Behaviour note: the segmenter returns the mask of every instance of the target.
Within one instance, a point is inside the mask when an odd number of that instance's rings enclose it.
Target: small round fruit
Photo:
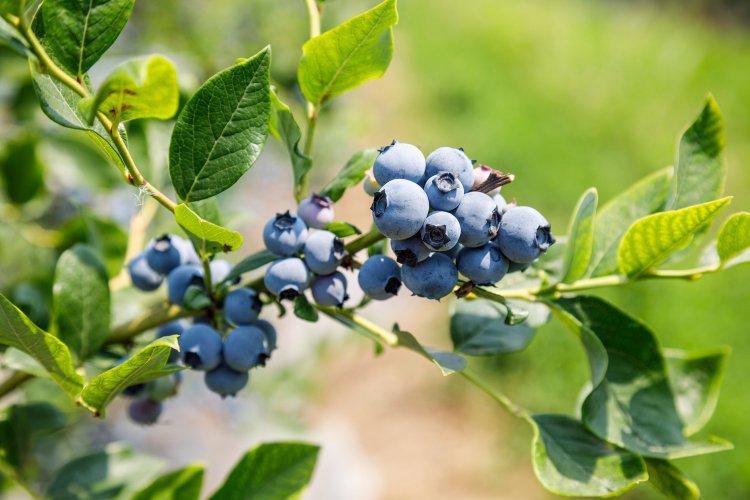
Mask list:
[[[191,241],[176,235],[171,236],[172,245],[177,248],[180,254],[180,264],[184,265],[186,264],[201,265],[201,261]]]
[[[415,295],[431,299],[439,299],[451,293],[457,283],[458,277],[457,269],[451,258],[441,253],[433,253],[425,260],[412,267],[407,266],[402,268],[401,273],[404,285]]]
[[[375,194],[371,207],[374,223],[380,232],[391,239],[400,240],[406,239],[419,232],[429,212],[429,202],[424,191],[419,185],[404,179],[396,179],[387,183]]]
[[[510,260],[517,263],[530,263],[545,253],[555,240],[551,233],[550,223],[535,209],[525,206],[518,206],[510,209],[503,215],[498,236],[498,244],[503,254]]]
[[[309,197],[304,199],[299,203],[297,215],[306,223],[308,227],[315,228],[322,228],[334,221],[334,216],[333,201],[328,197],[317,194],[313,194]]]
[[[213,285],[215,285],[222,281],[229,275],[233,268],[233,265],[229,261],[222,259],[217,259],[210,262],[209,266],[211,273],[211,280]]]
[[[454,260],[456,260],[455,259],[459,253],[464,247],[459,243],[454,246],[450,249],[446,251],[440,252],[447,256]]]
[[[451,249],[458,243],[461,232],[461,228],[459,223],[455,216],[447,212],[439,211],[431,213],[426,219],[423,227],[420,232],[422,241],[426,247],[434,251],[446,251]]]
[[[262,307],[262,303],[257,292],[253,289],[249,288],[239,288],[227,294],[224,300],[224,317],[230,323],[236,325],[244,325],[252,323],[257,319]]]
[[[179,386],[181,382],[182,376],[180,372],[175,372],[150,381],[147,385],[147,391],[149,399],[160,402],[176,395]]]
[[[148,398],[133,400],[128,407],[128,414],[133,422],[144,425],[152,425],[157,421],[163,410],[162,402],[154,401]]]
[[[465,247],[477,247],[485,245],[498,234],[498,228],[500,224],[500,215],[494,200],[489,196],[480,192],[470,192],[464,196],[459,206],[452,212],[460,224],[461,232],[459,240]]]
[[[522,272],[529,268],[531,264],[532,263],[518,263],[510,261],[509,260],[509,264],[508,273],[518,272]]]
[[[495,201],[498,211],[501,214],[509,208],[508,204],[503,196],[499,193],[498,193],[493,196],[493,200]]]
[[[128,265],[128,269],[133,286],[138,289],[144,291],[153,291],[159,288],[164,279],[162,275],[153,270],[148,264],[144,254],[140,254],[131,260]]]
[[[234,396],[247,385],[249,379],[249,375],[247,371],[238,372],[223,363],[216,368],[206,373],[204,379],[206,385],[211,391],[221,395],[223,399],[228,396]]]
[[[427,179],[424,188],[430,204],[435,210],[450,211],[458,207],[464,195],[464,187],[454,174],[447,172],[441,172]]]
[[[366,295],[375,300],[385,300],[397,295],[401,285],[401,270],[396,262],[389,258],[381,255],[374,255],[364,262],[359,270],[358,279],[359,286]]]
[[[176,320],[171,322],[164,324],[157,329],[157,338],[160,338],[173,335],[180,335],[184,332],[185,328],[184,323],[180,320]],[[172,349],[169,356],[168,361],[170,362],[174,362],[179,359],[179,355],[178,350]]]
[[[426,247],[423,242],[420,234],[417,234],[405,240],[391,240],[391,247],[397,258],[398,263],[410,266],[415,265],[428,257],[430,253],[430,249]]]
[[[345,246],[342,240],[332,233],[328,231],[317,231],[309,236],[304,246],[304,260],[310,270],[315,273],[323,275],[334,273],[342,261],[345,255]]]
[[[223,351],[224,363],[234,370],[242,372],[258,366],[263,366],[268,356],[265,345],[266,339],[265,333],[259,328],[255,326],[240,326],[230,331],[225,340]]]
[[[313,281],[311,288],[314,301],[320,306],[337,307],[342,307],[344,302],[350,297],[347,294],[347,281],[344,275],[339,271],[329,275],[317,276]]]
[[[429,178],[442,172],[448,172],[454,175],[462,185],[465,193],[471,191],[474,181],[473,164],[461,148],[441,147],[430,153],[426,160],[426,170],[425,175]]]
[[[167,275],[175,268],[181,264],[181,255],[179,249],[173,245],[172,238],[168,235],[164,235],[154,240],[145,252],[145,257],[148,264],[153,270],[163,275]]]
[[[266,351],[269,357],[272,352],[276,349],[277,345],[277,334],[276,330],[273,325],[269,322],[263,319],[259,319],[252,325],[260,329],[264,332],[265,338],[265,343]]]
[[[458,271],[474,283],[480,285],[491,285],[501,280],[508,271],[509,263],[498,248],[492,245],[488,244],[481,247],[473,248],[464,248],[459,254],[456,260]]]
[[[170,272],[167,278],[167,284],[168,288],[167,292],[168,298],[171,303],[179,306],[183,306],[183,301],[185,294],[190,286],[196,286],[201,288],[205,287],[203,276],[203,272],[200,267],[192,265],[180,265]]]
[[[303,220],[288,211],[278,214],[267,222],[263,230],[263,238],[266,248],[274,254],[282,256],[291,256],[301,249],[307,238],[308,233],[307,228]]]
[[[198,324],[192,326],[183,332],[178,341],[180,349],[180,356],[184,364],[196,370],[206,371],[211,370],[220,364],[222,357],[222,339],[218,332],[210,326],[203,324]]]
[[[381,187],[375,179],[371,168],[365,174],[363,181],[363,188],[366,194],[370,196],[374,196],[374,195]]]
[[[391,144],[379,149],[380,153],[374,162],[372,170],[376,181],[382,186],[395,179],[404,179],[412,182],[417,183],[421,180],[425,173],[425,158],[421,151],[415,146],[394,140]]]
[[[264,279],[264,283],[269,292],[275,295],[282,300],[293,300],[303,292],[307,288],[310,277],[308,269],[304,262],[300,259],[295,257],[288,258],[275,261],[267,268]]]

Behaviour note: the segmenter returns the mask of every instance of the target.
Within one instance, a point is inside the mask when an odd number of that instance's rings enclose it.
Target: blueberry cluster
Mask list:
[[[360,269],[359,283],[364,292],[373,299],[384,300],[397,294],[401,282],[415,295],[437,300],[451,293],[458,281],[459,273],[476,285],[492,285],[501,280],[507,273],[524,270],[555,242],[548,221],[535,209],[506,202],[499,192],[500,186],[512,182],[513,178],[482,165],[475,168],[474,163],[460,148],[440,147],[426,158],[416,146],[395,141],[382,148],[364,182],[364,190],[373,196],[371,208],[374,224],[383,235],[391,239],[391,247],[399,263],[380,255],[369,258]]]

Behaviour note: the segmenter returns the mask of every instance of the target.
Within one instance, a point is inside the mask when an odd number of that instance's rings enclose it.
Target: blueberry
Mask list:
[[[224,363],[234,370],[242,372],[250,369],[259,365],[264,365],[268,355],[265,344],[266,340],[266,336],[262,329],[255,326],[240,326],[230,331],[224,342]]]
[[[257,319],[262,307],[262,303],[257,292],[250,288],[239,288],[227,294],[224,300],[224,317],[230,323],[236,325],[244,325],[252,323]]]
[[[397,263],[390,258],[380,255],[374,255],[364,262],[359,271],[358,279],[359,285],[363,292],[372,299],[379,300],[385,300],[397,295],[401,285],[401,271]]]
[[[217,259],[212,261],[211,261],[209,265],[211,273],[211,280],[213,285],[217,284],[225,279],[229,274],[233,268],[233,265],[229,261],[222,259]]]
[[[159,402],[167,399],[176,395],[182,378],[181,373],[175,372],[150,381],[147,385],[148,396],[151,400]]]
[[[143,383],[131,385],[122,390],[121,395],[125,397],[131,398],[135,398],[140,396],[144,394],[146,390],[146,384]]]
[[[211,370],[221,363],[222,345],[222,339],[218,332],[210,326],[203,324],[196,324],[185,330],[178,340],[180,349],[180,356],[183,362],[188,366],[196,370],[206,371]]]
[[[260,329],[264,332],[265,336],[265,341],[266,351],[270,357],[271,352],[275,350],[277,346],[277,333],[275,329],[271,323],[262,319],[258,319],[253,325]]]
[[[459,243],[452,247],[451,249],[441,252],[445,255],[446,255],[452,259],[455,259],[459,253],[464,247]]]
[[[412,267],[407,266],[402,268],[401,272],[404,285],[417,296],[433,299],[438,299],[451,293],[457,282],[458,276],[457,268],[449,256],[439,253],[433,253],[425,260]]]
[[[493,199],[496,204],[499,213],[501,214],[505,212],[508,208],[508,204],[503,196],[499,193],[498,193],[493,196]]]
[[[174,321],[170,322],[163,325],[157,330],[157,338],[160,338],[173,335],[181,335],[185,329],[183,322],[179,320]],[[179,352],[173,348],[168,359],[169,362],[176,362],[179,357]]]
[[[406,265],[412,266],[428,257],[430,253],[430,249],[426,247],[423,242],[420,234],[417,234],[405,240],[391,240],[391,247],[397,258],[398,263]]]
[[[281,299],[293,300],[307,288],[309,280],[309,271],[305,264],[301,259],[294,257],[274,261],[266,270],[264,281],[265,285],[269,292],[275,295]]]
[[[366,194],[370,196],[374,196],[374,194],[382,187],[377,182],[371,168],[365,174],[363,182],[363,188]]]
[[[328,231],[317,231],[309,236],[304,246],[304,260],[310,270],[315,273],[323,275],[334,273],[345,255],[345,246],[342,240],[332,233]]]
[[[491,285],[501,280],[508,271],[509,263],[498,248],[490,244],[481,247],[473,248],[464,248],[459,254],[456,260],[457,267],[460,273],[465,276],[474,283],[480,285]]]
[[[441,211],[437,211],[431,213],[426,219],[423,227],[420,232],[422,241],[424,242],[425,246],[434,251],[447,251],[454,247],[458,242],[461,232],[461,228],[457,219],[450,213]]]
[[[322,196],[317,194],[312,194],[311,196],[301,201],[298,207],[298,216],[306,223],[308,227],[315,228],[322,228],[334,221],[334,212],[332,200],[326,196]]]
[[[145,252],[145,257],[148,264],[153,270],[163,275],[168,274],[181,263],[181,255],[179,249],[173,245],[169,235],[163,235],[155,240],[148,248]]]
[[[474,180],[473,168],[473,164],[461,148],[441,147],[430,153],[426,160],[426,175],[428,179],[433,176],[443,172],[448,172],[453,174],[463,186],[465,193],[468,193],[472,188]]]
[[[184,265],[186,264],[201,265],[201,260],[195,249],[195,248],[190,240],[179,237],[180,236],[173,235],[171,237],[172,245],[177,248],[180,254],[180,263]]]
[[[131,402],[128,409],[128,413],[131,419],[136,423],[147,425],[152,425],[157,421],[163,410],[162,402],[154,401],[148,398],[143,398]]]
[[[436,210],[449,211],[455,209],[460,203],[464,195],[464,188],[455,175],[449,172],[442,172],[429,178],[426,182],[424,188],[431,206]]]
[[[373,164],[373,173],[377,182],[382,186],[395,179],[404,179],[412,182],[417,183],[422,179],[425,173],[425,158],[421,151],[415,146],[399,142],[395,140],[390,144],[380,149],[380,153]]]
[[[470,192],[464,196],[459,206],[452,212],[459,222],[461,228],[460,243],[467,247],[478,247],[486,244],[497,235],[500,217],[495,201],[489,196],[480,192]]]
[[[408,238],[419,232],[429,211],[429,202],[425,193],[417,184],[403,179],[396,179],[387,183],[375,194],[371,208],[375,225],[382,234],[392,239],[401,240]]]
[[[318,305],[323,306],[331,306],[342,307],[344,302],[349,298],[347,294],[347,281],[344,275],[339,271],[329,275],[317,276],[313,281],[311,288],[313,298]]]
[[[518,272],[522,272],[529,268],[531,264],[532,263],[518,263],[510,261],[507,262],[509,262],[508,273]]]
[[[163,281],[163,276],[152,269],[147,262],[144,254],[140,254],[131,260],[128,265],[128,269],[133,286],[138,289],[144,291],[154,291],[160,286]]]
[[[556,241],[551,233],[550,224],[538,211],[530,207],[518,206],[510,209],[503,215],[498,236],[498,244],[503,254],[512,261],[520,264],[532,262],[545,252]]]
[[[307,228],[303,220],[287,211],[285,213],[277,215],[266,223],[263,232],[263,238],[266,248],[275,254],[282,256],[291,256],[301,249],[304,244],[307,237]]]
[[[229,396],[233,396],[247,385],[249,379],[249,375],[247,371],[239,372],[234,370],[223,363],[215,369],[206,373],[204,380],[207,387],[212,391],[224,397]]]
[[[193,265],[180,265],[170,272],[167,278],[168,293],[167,293],[169,301],[174,305],[182,306],[184,297],[187,290],[190,286],[197,286],[203,288],[205,285],[203,277],[203,272],[200,267]]]

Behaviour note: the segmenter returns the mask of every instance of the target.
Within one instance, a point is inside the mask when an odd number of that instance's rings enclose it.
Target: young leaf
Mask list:
[[[271,53],[268,47],[254,56],[211,77],[190,99],[179,114],[172,135],[169,152],[169,172],[177,194],[186,202],[201,200],[223,192],[231,186],[254,164],[261,152],[268,134],[268,126],[271,109],[269,79]]]
[[[103,263],[92,249],[84,245],[77,244],[60,256],[55,271],[55,281],[53,289],[53,306],[57,328],[57,336],[73,350],[81,361],[96,353],[108,336],[110,327],[110,295],[107,273]]]
[[[226,283],[230,282],[241,276],[243,274],[259,268],[280,258],[280,257],[267,250],[263,250],[259,252],[251,255],[244,259],[234,266],[228,276],[222,281]]]
[[[6,22],[4,18],[0,17],[0,46],[4,45],[6,46],[21,56],[32,60],[36,60],[36,57],[30,49],[26,41],[18,35],[18,32],[11,25]]]
[[[648,479],[644,462],[640,456],[631,452],[617,448],[599,438],[587,430],[581,422],[564,415],[545,414],[531,416],[528,420],[534,431],[532,446],[533,465],[536,476],[545,488],[556,495],[569,496],[590,496],[605,497],[618,495],[632,488]]]
[[[173,64],[166,58],[157,55],[149,57],[131,60],[115,68],[101,85],[94,96],[80,100],[79,104],[89,124],[93,124],[97,112],[103,112],[114,124],[141,118],[169,119],[177,112],[179,97],[179,90],[176,70]]]
[[[190,465],[185,467],[161,476],[156,479],[149,485],[136,493],[131,500],[199,500],[203,481],[204,471],[204,467],[199,465]]]
[[[685,473],[670,462],[666,460],[650,458],[645,458],[650,483],[660,492],[670,499],[679,500],[700,500],[701,496],[700,492],[696,484],[684,474]]]
[[[263,444],[247,452],[233,469],[221,487],[211,496],[211,500],[271,500],[291,498],[297,498],[311,479],[320,447],[304,443],[284,442]]]
[[[323,229],[332,233],[336,235],[337,237],[342,238],[354,235],[360,235],[363,233],[357,227],[352,224],[345,222],[336,221],[326,225]]]
[[[713,96],[709,95],[701,113],[680,138],[674,178],[667,209],[678,209],[707,202],[719,198],[723,192],[726,174],[726,164],[724,151],[725,143],[725,134],[723,116]]]
[[[618,261],[621,271],[628,276],[635,276],[654,267],[674,252],[686,246],[690,241],[693,235],[719,214],[731,201],[731,196],[721,199],[673,211],[657,213],[638,220],[630,227],[621,242],[618,251]]]
[[[134,4],[134,0],[45,0],[35,20],[34,31],[51,57],[70,74],[77,77],[82,77],[116,40],[127,22]]]
[[[67,346],[57,338],[34,325],[29,319],[2,294],[0,294],[0,344],[10,346],[30,355],[43,366],[53,380],[61,386],[64,391],[72,397],[77,396],[84,384],[84,378],[75,371],[71,355]]]
[[[149,381],[174,371],[168,368],[164,371],[167,362],[172,349],[179,350],[176,335],[157,339],[122,363],[106,371],[92,379],[82,390],[78,399],[81,404],[97,416],[104,417],[107,405],[124,389],[129,386]]]
[[[393,332],[398,339],[397,346],[406,348],[413,351],[429,360],[439,367],[444,376],[465,370],[467,364],[465,358],[457,354],[438,350],[423,346],[419,342],[411,333],[399,329],[398,325],[394,325]]]
[[[565,255],[561,282],[568,283],[575,281],[585,276],[590,262],[594,242],[595,220],[598,198],[598,194],[595,188],[591,188],[582,195],[570,220]]]
[[[450,334],[454,350],[468,355],[481,356],[515,352],[522,350],[530,343],[534,336],[536,330],[526,322],[512,326],[507,325],[505,321],[507,313],[490,301],[480,300],[457,300],[455,304],[455,310],[451,316],[450,323]]]
[[[294,314],[299,318],[306,321],[315,322],[319,320],[319,315],[315,307],[311,305],[304,294],[301,294],[295,298],[294,303]]]
[[[83,212],[77,217],[70,219],[60,227],[59,231],[62,240],[57,248],[64,249],[71,247],[77,243],[84,243],[91,246],[103,259],[109,277],[113,277],[120,272],[127,251],[128,235],[118,224],[110,220],[99,217],[92,213]]]
[[[726,221],[721,228],[718,236],[717,249],[723,267],[736,265],[731,261],[750,248],[750,213],[746,212],[741,212],[732,215]],[[736,263],[740,263],[741,259],[737,259]]]
[[[37,140],[32,137],[24,137],[17,140],[8,142],[5,153],[0,160],[0,174],[3,179],[5,195],[10,202],[16,204],[23,204],[34,198],[44,187],[44,166],[39,159],[37,153]]]
[[[189,235],[194,242],[199,251],[205,254],[212,254],[220,252],[228,252],[238,249],[242,244],[243,240],[240,233],[226,229],[203,219],[194,212],[185,204],[180,204],[175,209],[175,218],[177,222]]]
[[[300,149],[301,132],[299,127],[289,106],[282,102],[278,97],[275,92],[271,91],[270,96],[273,111],[270,116],[269,129],[272,135],[284,143],[289,154],[293,170],[295,196],[299,198],[301,194],[300,188],[302,180],[312,167],[312,159],[304,154]]]
[[[341,170],[323,189],[320,194],[329,197],[334,202],[339,200],[348,188],[357,184],[362,181],[367,170],[372,167],[375,160],[379,153],[377,149],[367,149],[358,152],[350,158],[346,164]]]
[[[392,28],[397,22],[396,0],[386,0],[373,8],[320,35],[309,40],[303,46],[303,55],[299,63],[298,78],[302,92],[310,103],[317,105],[334,96],[354,88],[371,79],[382,77],[390,62],[393,52],[393,39]]]
[[[619,244],[629,227],[637,220],[663,209],[667,199],[674,170],[670,167],[657,172],[635,184],[611,200],[598,210],[594,226],[593,246],[590,265],[590,276],[601,276],[618,272],[617,253]]]

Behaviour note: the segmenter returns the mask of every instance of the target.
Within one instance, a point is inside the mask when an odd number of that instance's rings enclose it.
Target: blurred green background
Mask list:
[[[324,110],[319,129],[313,186],[320,186],[359,148],[383,145],[394,138],[419,145],[426,152],[443,145],[463,146],[473,159],[516,175],[516,182],[502,193],[539,208],[550,219],[554,232],[562,234],[579,195],[589,186],[597,186],[602,203],[652,171],[673,163],[677,135],[698,112],[708,91],[716,97],[726,119],[729,172],[726,192],[735,197],[731,211],[750,210],[750,10],[746,1],[665,2],[518,0],[400,0],[394,60],[385,77],[337,99]],[[321,350],[315,367],[304,372],[314,378],[314,388],[304,386],[312,410],[295,409],[301,421],[316,420],[305,412],[328,412],[349,423],[362,447],[363,460],[378,471],[378,498],[549,498],[532,476],[528,453],[530,430],[510,419],[459,380],[444,380],[415,358],[400,353],[373,360],[369,345],[357,338],[337,341]],[[750,433],[747,429],[750,401],[745,379],[750,358],[750,330],[744,315],[750,298],[750,265],[694,282],[644,283],[602,294],[652,327],[664,346],[694,349],[728,344],[733,350],[719,405],[707,431],[733,441],[736,451],[678,461],[700,486],[706,498],[750,498]],[[215,72],[271,43],[274,81],[302,110],[294,74],[308,27],[303,0],[226,0],[210,3],[181,0],[138,1],[131,21],[102,67],[129,56],[151,52],[165,53],[176,61],[185,88],[192,89]],[[483,371],[520,403],[538,412],[574,412],[576,398],[588,375],[583,352],[573,337],[554,322],[542,328],[525,352],[479,362]],[[292,204],[288,170],[279,145],[271,142],[252,175],[228,196],[226,206],[237,211],[259,209],[258,203],[243,201],[259,185],[276,187],[273,205],[262,208],[269,214]],[[445,308],[402,297],[406,304],[378,310],[431,343],[448,345]],[[376,4],[372,0],[325,1],[324,27],[330,27]],[[368,220],[367,199],[356,187],[340,204],[339,216],[365,227]],[[243,215],[247,232],[257,242],[262,215]],[[655,494],[646,485],[629,494],[628,498],[652,498]],[[283,400],[288,383],[266,393]],[[19,107],[23,96],[10,93],[13,105]],[[327,490],[319,498],[341,498]]]

